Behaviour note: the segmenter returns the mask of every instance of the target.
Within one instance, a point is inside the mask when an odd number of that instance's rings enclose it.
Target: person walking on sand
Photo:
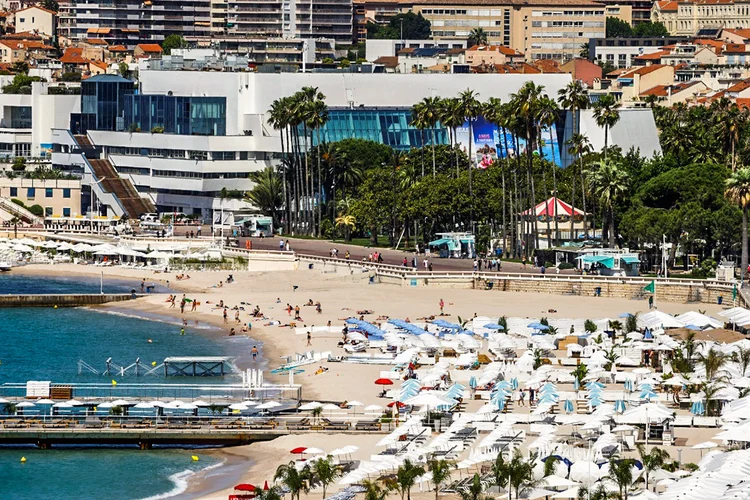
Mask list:
[[[525,391],[522,389],[521,388],[519,395],[519,406],[525,406]]]
[[[226,306],[223,310],[223,320],[224,324],[227,324],[228,322],[228,317],[227,310]]]
[[[254,361],[255,361],[258,354],[258,350],[256,346],[253,346],[252,350],[251,351],[252,356],[253,360]]]
[[[442,298],[440,298],[439,302],[440,314],[443,315],[444,311],[444,302]]]
[[[193,312],[197,311],[197,309],[198,301],[195,299],[192,300],[191,308],[191,312]]]
[[[241,323],[240,317],[240,313],[238,309],[235,313],[235,320],[237,324]]]
[[[309,329],[307,332],[307,346],[311,346],[311,332]]]
[[[186,301],[185,297],[183,295],[183,299],[182,297],[180,305],[180,310],[181,314],[184,314],[184,312]]]

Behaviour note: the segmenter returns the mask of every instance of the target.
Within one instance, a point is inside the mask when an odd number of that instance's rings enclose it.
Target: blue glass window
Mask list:
[[[11,187],[10,190],[10,196],[14,197],[17,196],[18,196],[18,188],[16,187]]]
[[[45,188],[45,197],[48,198],[52,198],[53,196],[53,188]]]
[[[69,188],[63,188],[63,198],[71,198],[71,189]]]
[[[27,188],[27,199],[31,199],[35,198],[35,188],[31,187],[33,188]]]
[[[63,208],[63,216],[66,217],[70,217],[71,215],[71,209],[66,207],[67,208]]]

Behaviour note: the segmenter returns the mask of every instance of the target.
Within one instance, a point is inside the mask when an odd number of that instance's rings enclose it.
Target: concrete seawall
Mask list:
[[[73,307],[91,305],[98,305],[106,303],[124,301],[133,299],[132,294],[50,294],[48,295],[0,295],[0,308],[19,307]]]

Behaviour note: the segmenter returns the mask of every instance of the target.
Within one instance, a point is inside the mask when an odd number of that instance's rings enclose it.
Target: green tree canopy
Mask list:
[[[636,25],[633,29],[633,34],[638,37],[662,37],[669,36],[669,33],[663,23],[659,22],[654,23],[650,22],[645,22]]]
[[[612,17],[608,17],[606,21],[606,38],[619,37],[632,37],[634,33],[632,27],[627,23],[623,21],[618,18]]]
[[[164,40],[162,44],[162,49],[165,55],[170,55],[172,49],[186,48],[188,45],[186,40],[179,35],[175,34],[167,36]]]
[[[393,16],[388,25],[380,25],[372,22],[368,22],[367,27],[368,38],[385,39],[423,40],[431,37],[431,23],[420,14],[408,12]]]

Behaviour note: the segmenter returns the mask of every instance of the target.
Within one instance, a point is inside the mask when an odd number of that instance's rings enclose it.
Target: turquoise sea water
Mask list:
[[[0,384],[24,383],[28,380],[47,380],[56,383],[108,383],[115,378],[123,386],[130,383],[212,383],[239,382],[239,376],[205,379],[156,376],[145,377],[96,375],[90,372],[77,373],[80,358],[102,372],[107,358],[121,365],[129,365],[139,358],[148,365],[153,361],[161,363],[166,356],[235,356],[249,350],[247,338],[210,335],[209,326],[190,323],[184,336],[180,335],[181,324],[169,317],[152,317],[150,321],[131,316],[126,309],[104,312],[94,309],[17,308],[0,310]],[[121,499],[180,496],[190,473],[219,464],[216,459],[201,455],[200,450],[165,449],[145,451],[135,449],[73,448],[41,450],[31,447],[0,448],[0,498],[25,499],[52,498],[81,499],[103,496]],[[23,276],[0,275],[0,293],[54,293],[99,292],[99,280],[40,279]],[[126,282],[105,281],[105,292],[129,291],[134,285]],[[198,463],[191,460],[194,453],[202,457]],[[25,464],[20,463],[21,456],[28,458]]]

